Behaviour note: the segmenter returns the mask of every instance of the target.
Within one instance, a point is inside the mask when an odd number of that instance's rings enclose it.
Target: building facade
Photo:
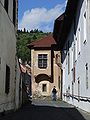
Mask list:
[[[80,0],[76,1],[68,0],[62,23],[59,24],[61,24],[63,23],[62,27],[58,30],[60,30],[59,35],[59,40],[60,48],[62,52],[62,78],[63,84],[62,86],[63,92],[62,96],[65,101],[78,107],[86,111],[90,112],[90,58],[89,54],[90,48],[90,42],[89,38],[90,32],[90,1],[88,0]]]
[[[53,86],[56,86],[56,88],[58,92],[57,91],[57,96],[60,97],[61,95],[60,91],[61,87],[60,82],[61,84],[60,79],[61,79],[60,72],[59,62],[60,60],[60,53],[56,46],[56,43],[52,36],[53,35],[50,35],[46,37],[31,43],[31,44],[27,46],[31,49],[31,70],[32,74],[31,78],[32,82],[32,96],[35,97],[47,96],[51,96],[51,93]]]
[[[0,112],[9,110],[13,109],[18,108],[18,99],[16,99],[18,92],[17,94],[17,90],[16,92],[17,87],[19,88],[19,83],[16,82],[19,82],[15,79],[18,78],[19,73],[18,75],[15,71],[16,71],[17,62],[16,59],[16,38],[17,22],[17,9],[18,1],[16,0],[0,0]],[[17,84],[18,86],[16,86]]]

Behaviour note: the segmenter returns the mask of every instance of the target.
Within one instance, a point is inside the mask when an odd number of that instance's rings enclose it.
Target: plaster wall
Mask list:
[[[8,15],[4,8],[4,0],[1,0],[0,3],[0,112],[4,110],[10,110],[15,108],[15,64],[16,48],[16,38],[14,26],[12,22],[12,2],[13,1],[9,0],[9,11]],[[6,66],[7,64],[10,68],[10,87],[9,94],[6,94],[5,92],[5,88],[6,72]]]
[[[77,11],[76,18],[75,18],[77,22],[76,25],[76,35],[74,32],[74,21],[73,23],[70,32],[68,36],[67,41],[65,44],[64,49],[65,49],[67,42],[70,41],[70,43],[71,43],[69,48],[70,58],[70,73],[68,73],[68,53],[66,56],[64,61],[63,62],[63,95],[68,92],[71,96],[72,95],[76,96],[78,100],[74,99],[75,98],[67,97],[63,96],[63,99],[69,103],[75,105],[75,106],[80,108],[86,111],[90,112],[90,103],[85,99],[89,99],[90,97],[90,57],[89,53],[90,49],[90,30],[90,1],[84,0],[83,1],[81,0],[78,7]],[[73,69],[75,65],[75,74],[74,72],[75,78],[75,82],[73,79]],[[86,100],[87,101],[83,101],[79,100],[82,96],[84,100]],[[87,74],[86,72],[86,64],[88,67]],[[84,15],[86,14],[86,20],[84,16]],[[83,25],[86,25],[86,29],[85,31],[85,26]],[[80,9],[80,5],[83,5],[81,7]],[[81,3],[82,1],[82,4]],[[64,53],[63,54],[64,56]]]

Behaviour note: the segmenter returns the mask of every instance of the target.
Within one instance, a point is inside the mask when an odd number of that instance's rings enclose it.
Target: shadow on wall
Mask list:
[[[61,40],[59,42],[63,41],[62,42],[62,43],[63,44],[59,43],[60,47],[61,45],[64,46],[66,42],[67,42],[67,44],[65,48],[62,48],[62,52],[63,56],[62,59],[62,63],[63,63],[68,53],[70,46],[71,48],[72,43],[74,40],[74,36],[76,36],[77,28],[78,30],[78,25],[80,17],[82,5],[84,1],[85,0],[76,1],[74,0],[74,2],[70,0],[67,1],[69,1],[67,7],[66,12],[65,10],[66,17],[65,15],[62,31],[62,33],[60,37],[62,37],[58,40]],[[71,34],[71,39],[70,37],[69,43],[68,41],[66,41],[68,37],[69,34]],[[73,27],[72,31],[70,31],[72,26],[73,26]],[[75,10],[72,10],[73,9]]]

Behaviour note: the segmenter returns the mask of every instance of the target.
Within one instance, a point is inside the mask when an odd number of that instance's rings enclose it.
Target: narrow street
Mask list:
[[[89,115],[83,112],[83,113],[81,111],[81,113],[76,109],[72,106],[64,102],[60,101],[43,100],[42,100],[33,100],[31,105],[30,103],[29,103],[24,106],[19,110],[13,113],[10,113],[5,115],[0,118],[0,120],[90,120],[90,115]],[[82,113],[83,115],[82,117]],[[85,114],[85,117],[84,115]]]

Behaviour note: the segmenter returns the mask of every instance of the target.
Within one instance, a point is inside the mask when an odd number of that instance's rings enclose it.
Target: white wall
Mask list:
[[[0,53],[1,63],[0,68],[1,66],[0,71],[0,112],[4,110],[8,110],[16,108],[15,107],[15,63],[16,47],[16,38],[15,33],[14,26],[11,20],[12,20],[11,10],[13,13],[12,6],[11,8],[12,2],[13,1],[9,0],[9,14],[8,16],[4,8],[3,4],[2,5],[0,1]],[[8,95],[5,92],[5,83],[6,67],[6,63],[10,68],[10,91]],[[3,0],[2,0],[2,4],[3,2],[4,4]],[[11,6],[10,4],[11,3]]]
[[[81,6],[78,6],[76,18],[76,21],[78,21],[76,25],[77,25],[76,34],[74,34],[74,30],[73,23],[69,34],[67,40],[71,41],[71,45],[69,49],[70,55],[70,72],[68,75],[68,64],[66,64],[67,59],[67,55],[63,63],[63,74],[64,72],[63,77],[64,75],[63,84],[63,93],[66,93],[66,89],[72,96],[72,92],[73,90],[73,94],[78,96],[78,95],[83,97],[90,97],[90,57],[89,53],[90,49],[90,39],[89,41],[90,35],[89,37],[90,29],[90,22],[89,18],[90,14],[89,12],[90,7],[88,7],[88,5],[90,6],[89,0],[87,4],[86,1],[87,0],[84,0],[81,8],[79,13],[79,7]],[[90,112],[90,104],[87,100],[87,102],[83,101],[79,101],[68,97],[63,97],[63,99],[71,104],[75,105],[75,106],[79,107],[84,110]],[[73,82],[73,88],[72,86],[73,76],[72,72],[73,73],[72,69],[74,66],[75,64],[75,82]],[[84,15],[86,11],[86,33],[84,27],[84,24],[85,20]],[[86,64],[88,64],[88,68],[87,73],[88,73],[87,78],[88,76],[88,80],[86,80]],[[88,81],[88,89],[86,86],[86,81]],[[74,57],[73,56],[74,52],[75,49],[75,55]],[[70,86],[70,88],[68,91],[68,86]],[[78,82],[79,79],[80,85]],[[79,15],[79,20],[78,18]],[[72,59],[74,58],[75,57],[75,59]],[[80,43],[79,41],[80,39]],[[85,99],[87,98],[83,98]]]

